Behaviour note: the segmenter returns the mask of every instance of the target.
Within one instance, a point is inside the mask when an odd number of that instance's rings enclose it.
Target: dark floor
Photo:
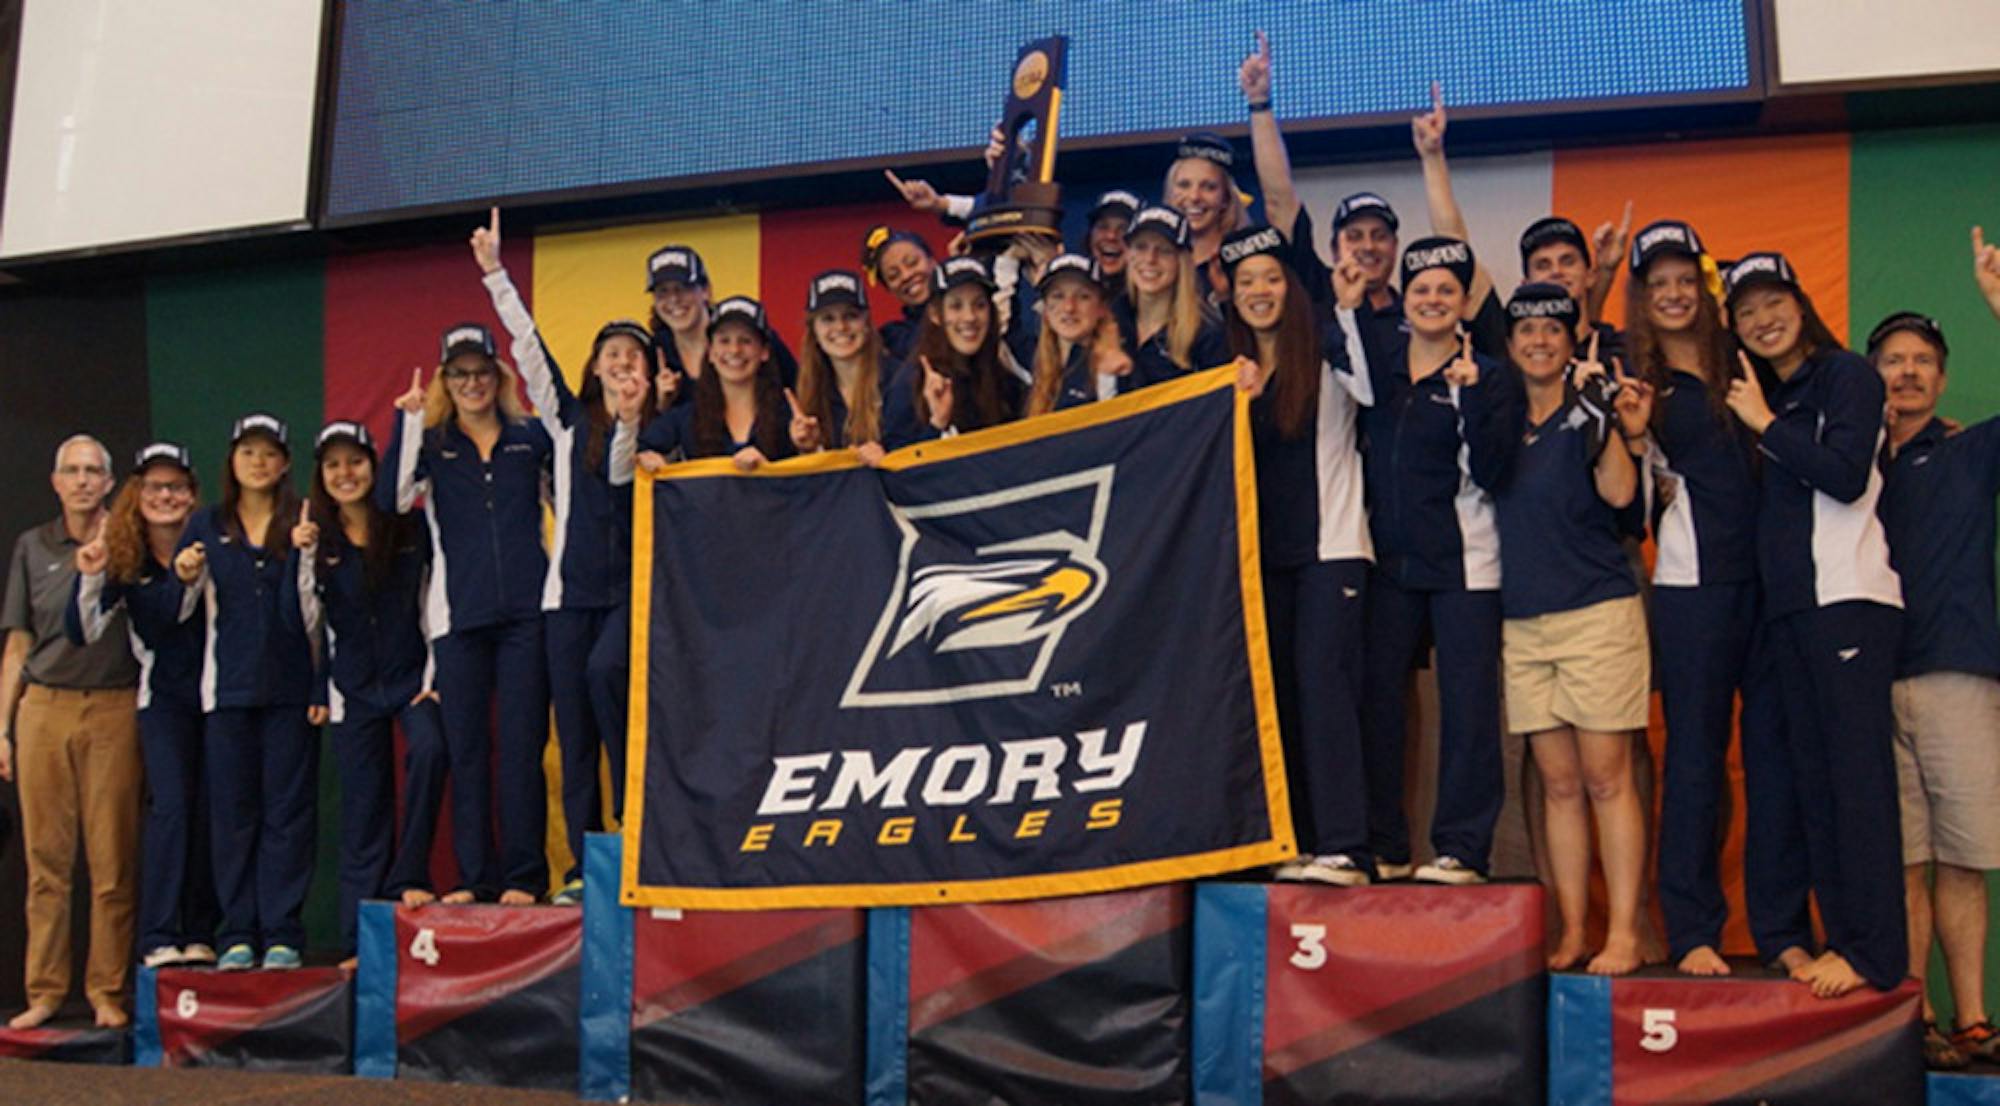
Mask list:
[[[422,1106],[552,1106],[579,1102],[575,1094],[397,1080],[393,1081],[336,1076],[300,1076],[223,1071],[142,1069],[0,1059],[0,1103],[53,1106],[259,1106],[270,1103],[291,1106],[384,1106],[406,1104]]]

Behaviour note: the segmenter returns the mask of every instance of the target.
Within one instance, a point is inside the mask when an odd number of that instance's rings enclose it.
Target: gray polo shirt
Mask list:
[[[77,648],[65,637],[64,620],[76,575],[73,558],[79,543],[69,536],[60,517],[22,534],[15,544],[8,571],[4,600],[0,608],[0,630],[25,630],[35,638],[23,668],[26,682],[48,687],[70,689],[130,688],[137,685],[138,667],[131,653],[125,610],[116,611],[102,636],[93,644]]]

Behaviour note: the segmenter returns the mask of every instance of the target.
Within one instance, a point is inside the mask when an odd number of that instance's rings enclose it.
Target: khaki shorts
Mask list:
[[[1911,866],[1934,860],[1969,869],[2000,869],[2000,681],[1988,676],[1951,672],[1936,672],[1898,680],[1891,687],[1896,724],[1894,747],[1898,774],[1904,863]]]
[[[1503,664],[1507,728],[1510,733],[1537,733],[1567,726],[1608,733],[1644,728],[1649,723],[1650,649],[1643,605],[1637,595],[1608,600],[1582,608],[1503,622]]]

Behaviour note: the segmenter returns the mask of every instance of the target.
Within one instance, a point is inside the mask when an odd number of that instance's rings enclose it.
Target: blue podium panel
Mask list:
[[[1542,936],[1542,889],[1531,882],[1461,887],[1411,885],[1345,888],[1298,884],[1214,884],[1198,887],[1195,914],[1195,1025],[1193,1045],[1197,1102],[1213,1106],[1342,1102],[1537,1105],[1544,1101],[1546,977]]]
[[[871,914],[869,949],[869,1106],[1046,1103],[1082,1106],[1188,1102],[1190,886],[1178,884],[1107,894],[1025,902],[876,911]]]
[[[1989,1069],[1971,1073],[1930,1073],[1927,1077],[1927,1106],[2000,1106],[2000,1073]]]
[[[133,1050],[132,1034],[125,1030],[100,1029],[93,1026],[45,1026],[33,1029],[15,1030],[0,1025],[0,1057],[15,1059],[30,1059],[59,1062],[111,1065],[123,1065],[131,1062]]]
[[[1751,967],[1732,976],[1700,979],[1659,971],[1615,979],[1557,974],[1550,982],[1550,1102],[1555,1106],[1704,1102],[1797,1106],[1880,1106],[1923,1101],[1925,1090],[1920,1048],[1920,1002],[1914,980],[1886,994],[1866,988],[1834,1000],[1815,999],[1803,985]]]
[[[305,968],[287,971],[222,972],[207,968],[164,968],[139,972],[139,993],[152,1012],[139,1018],[138,1064],[149,1066],[230,1068],[257,1071],[344,1075],[351,1070],[352,975],[337,968]]]

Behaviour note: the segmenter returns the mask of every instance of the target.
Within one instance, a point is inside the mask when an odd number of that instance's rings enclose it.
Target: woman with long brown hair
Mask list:
[[[1302,282],[1290,264],[1291,244],[1273,227],[1251,227],[1226,237],[1217,253],[1230,275],[1232,296],[1228,327],[1241,383],[1252,392],[1251,423],[1255,452],[1265,601],[1285,757],[1301,857],[1278,868],[1278,877],[1347,885],[1370,883],[1369,828],[1359,711],[1365,593],[1373,552],[1363,500],[1363,480],[1355,433],[1357,406],[1372,397],[1370,374],[1354,317],[1365,287],[1358,267],[1345,263],[1336,275],[1336,320],[1323,327]]]
[[[885,446],[891,449],[951,432],[967,432],[1017,419],[1023,408],[1025,386],[1023,374],[1001,340],[1002,328],[994,300],[995,280],[986,262],[972,257],[950,258],[933,271],[932,291],[910,363],[906,363],[885,398]]]
[[[1657,671],[1666,731],[1659,834],[1658,889],[1671,959],[1687,975],[1728,975],[1720,940],[1729,913],[1718,869],[1725,763],[1739,693],[1745,780],[1787,777],[1776,684],[1758,663],[1753,645],[1760,606],[1756,556],[1757,470],[1754,439],[1730,414],[1725,400],[1735,374],[1734,343],[1721,315],[1719,275],[1694,227],[1666,219],[1641,228],[1631,246],[1625,338],[1634,376],[1623,383],[1650,402],[1619,409],[1626,440],[1642,459],[1642,483],[1656,546],[1650,602],[1659,655],[1674,660]],[[1812,934],[1790,795],[1785,789],[1760,787],[1746,810],[1745,872],[1747,917],[1761,959],[1797,968],[1805,964]]]
[[[653,419],[641,433],[639,463],[651,470],[675,460],[730,456],[739,468],[747,470],[794,455],[783,389],[772,361],[772,340],[762,304],[748,297],[736,296],[717,304],[708,329],[710,372],[697,380],[692,403],[674,407]]]
[[[203,710],[197,690],[203,663],[204,626],[198,621],[181,619],[185,590],[170,567],[183,530],[199,502],[199,485],[186,447],[161,440],[139,450],[132,475],[112,503],[99,536],[78,549],[75,599],[66,615],[68,636],[78,645],[99,639],[119,608],[127,611],[134,653],[139,662],[138,733],[147,784],[137,927],[143,966],[213,963],[217,911],[209,850],[208,806],[203,778]]]
[[[882,433],[882,392],[885,381],[885,350],[881,336],[870,324],[867,295],[861,275],[845,270],[829,270],[814,277],[808,289],[806,331],[802,341],[802,358],[791,433],[794,446],[803,452],[827,448],[880,448]]]
[[[432,901],[428,858],[448,767],[438,695],[430,687],[433,653],[423,631],[422,613],[432,548],[422,514],[387,512],[373,497],[380,466],[371,433],[359,422],[335,420],[318,434],[309,509],[292,533],[299,555],[299,589],[304,619],[321,655],[312,720],[330,726],[340,784],[337,908],[342,955],[354,957],[359,901],[388,896],[415,907]],[[394,726],[400,726],[408,745],[401,819],[397,818]]]

